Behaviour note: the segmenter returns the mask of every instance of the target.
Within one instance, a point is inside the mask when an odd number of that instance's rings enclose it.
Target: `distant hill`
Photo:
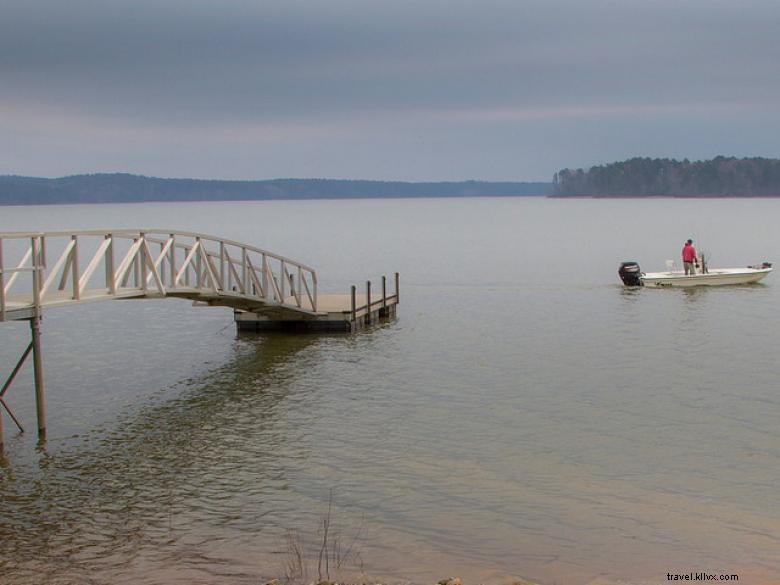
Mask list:
[[[593,167],[586,171],[582,169],[563,169],[555,175],[553,196],[561,197],[582,196],[605,197],[632,197],[655,196],[688,197],[780,197],[780,160],[763,158],[739,158],[719,156],[711,160],[690,162],[686,160],[639,158]]]
[[[305,179],[283,179],[251,181],[178,179],[165,179],[119,173],[79,175],[50,179],[15,176],[0,176],[0,205],[89,203],[163,202],[251,200],[279,200],[377,198],[450,197],[507,196],[543,196],[552,193],[552,184],[540,182],[488,182],[476,181],[454,182],[394,182],[359,180]]]

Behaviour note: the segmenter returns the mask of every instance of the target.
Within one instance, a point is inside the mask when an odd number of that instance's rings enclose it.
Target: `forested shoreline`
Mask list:
[[[476,181],[448,182],[414,182],[324,179],[280,179],[251,181],[229,180],[173,179],[148,177],[123,173],[78,175],[51,179],[8,175],[0,176],[0,205],[62,204],[77,203],[117,203],[207,201],[332,199],[503,196],[543,196],[552,193],[552,184],[541,182],[498,182]]]
[[[719,156],[711,160],[701,161],[678,160],[665,158],[633,158],[625,161],[591,167],[587,170],[579,169],[563,169],[554,176],[552,196],[559,197],[585,196],[598,197],[632,197],[655,196],[684,197],[780,197],[780,160],[765,158],[740,158]]]
[[[638,158],[591,167],[587,170],[565,168],[556,173],[552,182],[493,182],[487,181],[419,182],[321,179],[220,180],[156,178],[124,173],[77,175],[51,179],[0,174],[0,205],[209,201],[446,197],[489,197],[536,196],[565,197],[780,197],[780,159],[760,158],[740,158],[719,156],[711,160],[695,161],[661,158]]]

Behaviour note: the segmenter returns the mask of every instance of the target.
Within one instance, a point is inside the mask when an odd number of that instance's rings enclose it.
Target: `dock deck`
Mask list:
[[[250,311],[234,310],[234,318],[239,331],[312,331],[353,332],[358,331],[371,324],[395,317],[399,298],[396,278],[396,288],[393,294],[389,295],[371,296],[371,292],[356,293],[354,285],[352,294],[319,294],[317,313],[304,318],[299,315],[259,313]],[[371,286],[367,282],[367,290]]]

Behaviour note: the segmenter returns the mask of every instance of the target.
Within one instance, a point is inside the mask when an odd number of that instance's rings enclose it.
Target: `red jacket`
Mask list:
[[[682,258],[683,262],[695,262],[697,257],[695,247],[691,244],[686,243],[682,250]]]

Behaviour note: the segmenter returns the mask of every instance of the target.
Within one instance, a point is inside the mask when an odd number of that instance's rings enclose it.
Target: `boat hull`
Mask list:
[[[773,270],[770,268],[737,268],[713,269],[704,274],[687,275],[681,272],[670,272],[644,273],[641,278],[643,284],[648,287],[669,288],[703,286],[715,286],[749,284],[758,282],[765,277]]]

